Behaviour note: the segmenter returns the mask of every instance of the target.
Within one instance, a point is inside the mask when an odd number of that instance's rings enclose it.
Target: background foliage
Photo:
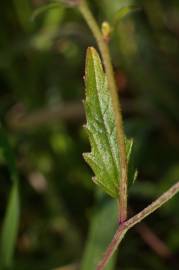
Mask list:
[[[104,250],[112,235],[116,225],[115,217],[116,209],[110,198],[100,193],[91,180],[92,173],[82,158],[82,152],[90,151],[87,136],[82,127],[85,122],[83,107],[81,101],[84,97],[83,75],[85,54],[87,46],[96,45],[91,34],[79,13],[74,9],[67,9],[61,4],[38,14],[33,12],[38,8],[50,2],[39,0],[12,0],[2,1],[0,12],[1,19],[0,28],[0,105],[1,127],[0,172],[1,183],[0,196],[0,222],[2,230],[7,204],[14,200],[17,206],[15,211],[20,212],[19,228],[12,269],[24,270],[37,269],[41,270],[52,269],[68,265],[66,269],[78,269],[80,261],[83,269],[94,269],[94,249],[97,258]],[[139,173],[138,178],[134,186],[130,188],[130,207],[136,212],[144,207],[159,194],[179,179],[179,132],[178,128],[179,108],[179,5],[177,0],[125,1],[94,0],[89,2],[98,21],[109,20],[113,29],[110,46],[125,120],[125,129],[128,136],[133,137],[136,143],[135,158]],[[178,269],[179,241],[179,221],[178,210],[179,198],[178,196],[147,220],[145,224],[141,225],[128,234],[115,260],[125,270],[144,269],[157,270]],[[15,186],[12,192],[12,158],[7,158],[5,153],[9,147],[15,157],[20,191],[20,199]],[[141,9],[118,20],[119,9],[128,3],[137,4]],[[16,224],[19,213],[16,213],[12,224]],[[113,268],[114,260],[109,268]],[[2,136],[6,137],[6,144]]]

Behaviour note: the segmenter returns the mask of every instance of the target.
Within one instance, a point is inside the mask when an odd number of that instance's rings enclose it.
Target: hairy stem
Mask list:
[[[146,217],[155,211],[159,208],[169,200],[177,193],[179,192],[179,182],[178,182],[174,185],[157,199],[147,207],[143,210],[119,226],[113,238],[104,255],[103,258],[97,267],[97,270],[103,270],[112,256],[115,251],[122,240],[127,231],[138,223],[140,222]]]
[[[120,160],[120,166],[121,170],[120,170],[119,193],[119,222],[122,223],[127,219],[127,180],[128,170],[126,153],[125,140],[125,136],[123,126],[122,115],[121,110],[121,106],[118,99],[117,90],[113,69],[112,65],[108,46],[104,39],[99,27],[85,0],[81,0],[79,5],[79,9],[85,20],[92,32],[97,42],[100,51],[102,56],[106,74],[108,81],[109,88],[112,100],[112,104],[115,116],[115,122],[117,130],[117,138],[119,150]]]

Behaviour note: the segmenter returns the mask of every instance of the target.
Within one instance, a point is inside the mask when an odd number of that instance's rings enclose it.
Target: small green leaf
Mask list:
[[[85,153],[84,157],[86,161],[90,166],[96,175],[93,179],[95,183],[102,187],[104,191],[113,197],[119,197],[119,183],[120,177],[119,156],[119,152],[117,140],[117,134],[114,115],[111,98],[108,87],[107,79],[102,66],[101,61],[95,49],[90,47],[87,52],[86,65],[85,77],[86,91],[86,99],[84,103],[85,107],[87,122],[86,129],[88,133],[92,149],[91,153]],[[128,161],[132,150],[133,140],[126,140],[126,150]]]
[[[31,2],[28,0],[13,0],[14,7],[17,15],[17,20],[18,18],[19,22],[24,30],[28,32],[30,29],[31,31],[32,26],[30,22],[31,10]]]
[[[124,6],[119,9],[115,14],[114,17],[114,24],[115,24],[120,20],[122,19],[129,14],[130,14],[137,11],[141,10],[142,9],[138,6],[133,4],[129,4],[131,5]]]
[[[14,183],[12,187],[12,189],[10,193],[8,204],[6,213],[2,229],[1,242],[1,263],[4,267],[8,267],[12,265],[12,261],[13,257],[15,244],[17,236],[19,220],[19,212],[20,207],[19,203],[19,199],[18,184]]]
[[[0,148],[2,151],[2,153],[6,162],[10,173],[10,177],[12,182],[12,186],[8,201],[8,203],[2,227],[2,229],[0,247],[0,255],[1,259],[0,262],[2,267],[8,267],[12,265],[13,255],[14,253],[16,240],[18,231],[19,217],[20,210],[19,195],[18,186],[19,178],[17,170],[16,165],[15,157],[10,144],[8,140],[8,137],[6,133],[1,124],[0,125]]]
[[[54,8],[58,8],[60,7],[61,9],[60,3],[55,2],[53,3],[47,4],[39,7],[34,11],[31,17],[32,20],[36,19],[37,17],[50,9]]]
[[[55,39],[59,32],[60,26],[63,20],[65,13],[65,6],[59,3],[51,3],[51,4],[43,6],[37,9],[34,13],[32,17],[32,19],[36,18],[37,16],[46,11],[43,18],[43,23],[41,27],[41,31],[36,35],[35,35],[31,41],[32,42],[32,46],[36,47],[37,49],[44,50],[49,49],[53,44]]]

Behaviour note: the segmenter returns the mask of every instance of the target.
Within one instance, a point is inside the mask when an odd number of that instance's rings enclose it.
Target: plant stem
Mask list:
[[[121,110],[121,106],[118,99],[117,90],[113,69],[112,65],[108,46],[104,39],[99,27],[85,0],[81,0],[79,5],[79,9],[85,20],[92,32],[97,42],[102,57],[108,82],[110,94],[111,94],[113,110],[114,110],[116,129],[117,127],[117,138],[119,150],[120,162],[119,166],[120,170],[119,193],[119,223],[123,223],[127,218],[127,183],[128,167],[126,153],[125,140],[125,136],[123,126],[122,115]]]
[[[119,244],[122,240],[127,231],[138,223],[140,222],[146,217],[155,211],[159,208],[169,200],[177,193],[179,192],[179,182],[178,182],[174,185],[167,191],[152,203],[147,207],[143,210],[119,226],[113,238],[104,255],[103,258],[97,267],[97,270],[103,270],[117,248]]]
[[[128,230],[124,224],[124,222],[121,226],[120,224],[112,240],[105,253],[104,254],[103,258],[97,267],[97,269],[95,270],[101,270],[105,269],[105,267],[109,261],[115,251],[125,235],[127,231]]]

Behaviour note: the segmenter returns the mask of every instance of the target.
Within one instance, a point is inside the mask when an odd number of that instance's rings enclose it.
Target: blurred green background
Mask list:
[[[1,120],[0,151],[0,227],[3,231],[3,224],[14,174],[18,181],[20,202],[20,219],[13,263],[10,268],[14,270],[48,270],[52,269],[71,270],[92,270],[110,240],[117,225],[116,220],[117,213],[116,202],[102,194],[91,181],[92,173],[82,158],[82,153],[90,149],[87,136],[83,129],[85,119],[82,102],[84,98],[84,86],[83,79],[86,48],[91,45],[97,47],[93,37],[78,11],[59,3],[58,7],[54,5],[49,9],[38,9],[53,1],[33,0],[10,0],[1,2],[0,17],[0,113]],[[135,140],[135,159],[139,174],[136,183],[129,189],[129,205],[134,213],[140,210],[179,179],[179,16],[179,0],[144,0],[138,1],[112,0],[88,1],[100,25],[105,19],[111,23],[112,31],[110,45],[116,80],[122,105],[126,134]],[[167,270],[179,269],[179,196],[177,196],[165,206],[147,219],[139,226],[129,232],[108,269],[141,270]],[[136,4],[140,9],[127,15],[119,21],[118,15],[120,8],[130,4]],[[8,244],[16,217],[12,217],[10,227],[4,241]],[[1,250],[0,264],[3,269],[3,250]],[[15,161],[17,169],[13,168]]]

